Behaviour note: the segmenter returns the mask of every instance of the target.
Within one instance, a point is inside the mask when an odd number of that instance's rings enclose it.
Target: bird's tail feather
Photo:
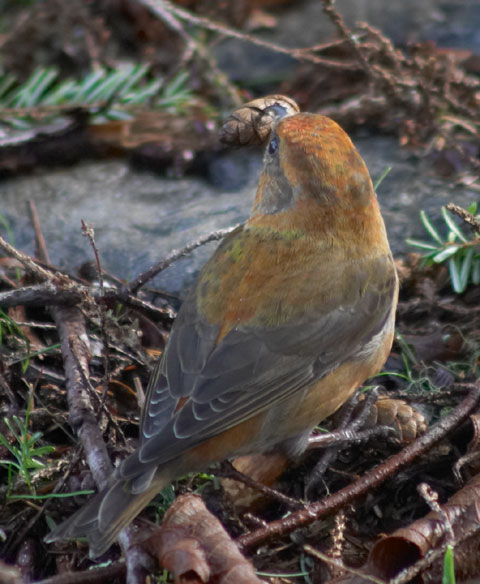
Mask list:
[[[156,481],[142,493],[131,493],[128,482],[118,481],[96,495],[81,508],[71,517],[55,528],[45,539],[46,543],[64,539],[73,539],[87,536],[90,549],[90,555],[93,559],[105,552],[115,540],[120,530],[133,520],[136,516],[163,487],[168,481],[160,483]]]

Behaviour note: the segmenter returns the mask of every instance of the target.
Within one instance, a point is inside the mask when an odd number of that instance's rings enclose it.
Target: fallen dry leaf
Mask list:
[[[184,495],[177,498],[166,514],[161,528],[144,543],[151,555],[155,556],[163,567],[172,573],[176,584],[193,584],[197,582],[221,584],[259,584],[263,582],[256,576],[253,566],[240,552],[217,518],[208,511],[200,497],[195,495]]]

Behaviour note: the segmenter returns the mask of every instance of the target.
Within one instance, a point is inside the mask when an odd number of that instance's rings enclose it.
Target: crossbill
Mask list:
[[[202,470],[218,461],[251,453],[277,452],[293,458],[305,450],[310,432],[316,424],[337,410],[367,378],[379,372],[392,346],[398,282],[384,225],[368,170],[346,133],[331,119],[274,103],[270,108],[271,119],[262,172],[251,213],[246,223],[226,237],[206,264],[178,314],[163,355],[150,379],[140,425],[140,446],[118,466],[108,486],[48,536],[48,541],[87,535],[92,557],[100,555],[113,543],[119,531],[133,519],[165,485],[187,472]]]

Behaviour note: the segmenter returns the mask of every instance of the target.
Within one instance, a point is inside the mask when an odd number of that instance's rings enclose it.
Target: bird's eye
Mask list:
[[[271,140],[268,146],[268,153],[271,155],[275,154],[275,153],[278,149],[278,147],[279,141],[277,136],[274,136]]]

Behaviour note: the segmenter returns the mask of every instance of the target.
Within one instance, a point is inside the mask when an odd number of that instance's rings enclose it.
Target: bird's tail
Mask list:
[[[63,539],[73,539],[87,536],[90,549],[90,555],[93,559],[105,552],[115,540],[120,530],[136,517],[140,512],[168,481],[155,481],[142,493],[131,493],[129,482],[123,481],[117,481],[96,495],[81,508],[71,517],[55,528],[45,539],[47,543]]]

